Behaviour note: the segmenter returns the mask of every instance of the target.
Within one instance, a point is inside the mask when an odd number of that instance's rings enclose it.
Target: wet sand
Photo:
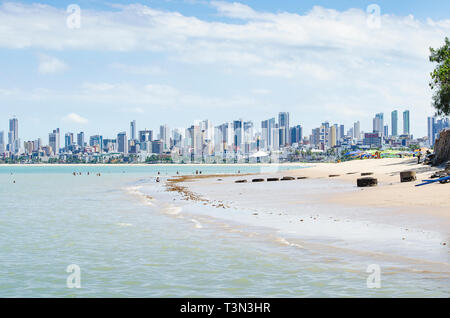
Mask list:
[[[416,159],[381,159],[379,160],[360,160],[342,163],[329,163],[305,164],[307,168],[288,171],[276,171],[250,175],[185,177],[175,178],[168,182],[168,190],[181,194],[182,200],[193,201],[198,205],[214,207],[200,212],[210,216],[247,224],[274,228],[285,236],[305,239],[309,242],[320,242],[338,248],[367,253],[380,253],[386,257],[400,257],[420,262],[441,264],[444,272],[450,272],[450,261],[448,251],[450,227],[450,184],[433,184],[420,187],[413,186],[423,179],[428,179],[432,172],[439,169],[416,164]],[[356,179],[361,177],[361,172],[372,172],[379,183],[378,187],[361,189],[356,187]],[[416,170],[418,180],[414,182],[400,183],[400,171]],[[295,180],[267,182],[268,177],[282,178],[284,176],[294,176]],[[252,179],[265,178],[264,182],[253,183]],[[248,183],[234,183],[244,178]]]

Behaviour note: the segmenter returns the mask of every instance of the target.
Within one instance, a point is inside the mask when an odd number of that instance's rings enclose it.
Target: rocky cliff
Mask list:
[[[439,138],[436,140],[434,148],[435,157],[434,161],[434,165],[438,165],[450,160],[450,129],[443,130],[440,134]]]

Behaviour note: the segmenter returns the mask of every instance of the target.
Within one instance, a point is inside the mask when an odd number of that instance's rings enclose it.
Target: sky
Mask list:
[[[186,128],[196,120],[210,119],[214,125],[240,118],[252,120],[258,128],[261,120],[274,117],[281,111],[289,111],[291,125],[302,124],[305,136],[324,121],[345,125],[346,130],[359,120],[363,131],[372,131],[372,117],[382,111],[388,125],[392,110],[411,111],[411,130],[415,137],[426,136],[426,117],[435,114],[431,106],[430,75],[434,65],[428,61],[429,47],[439,47],[450,34],[450,1],[359,1],[355,0],[327,1],[265,1],[261,0],[243,1],[160,0],[136,2],[122,1],[36,1],[0,2],[0,131],[8,131],[8,119],[15,115],[19,120],[19,136],[23,141],[41,138],[47,142],[49,132],[58,127],[63,133],[84,131],[87,135],[100,134],[113,138],[121,131],[129,131],[130,120],[137,120],[137,128],[159,130],[160,125],[167,124],[172,128]],[[81,9],[78,21],[75,12],[67,8],[74,3]]]

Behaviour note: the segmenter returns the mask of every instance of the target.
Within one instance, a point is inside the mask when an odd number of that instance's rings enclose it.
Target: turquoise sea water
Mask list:
[[[367,259],[356,257],[339,257],[318,251],[301,249],[280,244],[269,230],[245,227],[235,224],[212,221],[199,228],[190,218],[180,218],[161,211],[161,205],[150,204],[132,192],[137,185],[153,185],[158,171],[164,176],[187,174],[200,170],[205,174],[214,173],[259,172],[260,166],[153,166],[37,167],[9,166],[0,168],[0,297],[311,297],[366,296],[406,296],[449,297],[449,275],[434,273],[420,275],[403,272],[394,264],[387,262],[384,267],[391,267],[381,289],[367,289]],[[66,281],[68,274],[65,268],[73,263],[81,268],[81,288],[67,288]],[[73,176],[72,171],[83,172],[81,176]],[[155,196],[162,190],[155,185]],[[281,169],[296,168],[286,166]],[[95,176],[100,171],[101,177]]]

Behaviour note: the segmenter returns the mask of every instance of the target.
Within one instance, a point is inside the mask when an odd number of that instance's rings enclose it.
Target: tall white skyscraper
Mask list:
[[[20,149],[20,140],[18,134],[18,120],[17,118],[13,118],[9,120],[9,124],[8,143],[8,150],[13,153],[18,153]]]
[[[262,147],[268,150],[272,148],[273,146],[273,131],[275,127],[275,118],[270,118],[272,119],[265,120],[261,122],[262,142]]]
[[[374,133],[378,133],[381,135],[383,135],[384,131],[384,122],[383,113],[380,113],[376,114],[374,119],[373,120],[373,131]]]
[[[163,143],[163,150],[166,151],[170,149],[170,138],[171,134],[170,129],[168,126],[169,125],[161,125],[160,128],[160,139]]]
[[[360,140],[361,138],[360,131],[361,133],[360,126],[360,122],[358,121],[354,123],[353,130],[353,136],[356,140]]]
[[[130,122],[130,139],[132,140],[136,140],[136,121],[134,120]]]
[[[52,131],[54,132],[50,133],[49,134],[49,145],[52,149],[54,155],[58,154],[60,150],[60,129],[58,128]]]

